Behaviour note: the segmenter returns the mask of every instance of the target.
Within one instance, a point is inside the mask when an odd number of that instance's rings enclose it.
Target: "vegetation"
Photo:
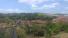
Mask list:
[[[0,27],[1,30],[0,31],[2,31],[2,32],[0,32],[0,38],[11,38],[12,37],[12,33],[15,33],[15,32],[10,32],[12,28],[12,30],[14,31],[13,29],[14,27],[15,31],[16,31],[16,36],[17,36],[17,38],[27,38],[28,35],[33,35],[34,37],[37,37],[38,36],[39,37],[53,38],[52,36],[55,35],[59,34],[59,32],[65,31],[64,32],[68,32],[68,24],[66,24],[62,22],[54,23],[52,22],[53,19],[58,18],[56,16],[50,16],[46,14],[43,14],[43,13],[20,13],[20,14],[13,13],[13,14],[0,14],[0,24],[1,24]],[[44,23],[43,21],[45,21]],[[1,26],[2,24],[3,26]],[[3,29],[5,29],[3,30]],[[39,20],[39,21],[38,20]],[[37,22],[38,21],[38,22]],[[40,23],[41,22],[41,23]],[[3,24],[2,23],[3,23]],[[5,25],[4,25],[5,24]]]

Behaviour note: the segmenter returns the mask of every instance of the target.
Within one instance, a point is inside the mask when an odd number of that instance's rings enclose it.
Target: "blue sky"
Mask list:
[[[0,11],[3,12],[1,11],[5,12],[3,11],[12,12],[43,12],[56,13],[67,13],[68,11],[68,0],[0,0]]]

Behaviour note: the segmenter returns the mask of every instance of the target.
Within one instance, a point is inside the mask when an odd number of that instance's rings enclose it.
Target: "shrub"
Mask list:
[[[51,23],[47,25],[45,29],[46,31],[46,36],[47,38],[51,38],[52,35],[57,34],[59,33],[62,27],[63,26],[58,23]]]
[[[20,38],[26,38],[26,34],[25,30],[18,27],[16,31],[17,33],[17,37]]]
[[[65,31],[63,32],[68,32],[68,24],[65,24],[62,29]]]

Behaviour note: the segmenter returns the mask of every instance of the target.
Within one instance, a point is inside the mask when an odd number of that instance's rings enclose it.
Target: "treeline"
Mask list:
[[[15,20],[17,19],[18,21],[18,19],[25,20],[25,19],[30,20],[37,20],[38,19],[43,20],[47,20],[52,19],[57,17],[55,16],[50,16],[44,13],[11,13],[7,14],[0,14],[0,18],[3,19],[1,18],[6,18],[6,17],[10,19]]]

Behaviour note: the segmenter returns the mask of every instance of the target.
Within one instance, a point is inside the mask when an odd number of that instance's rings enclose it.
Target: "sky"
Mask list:
[[[6,12],[4,13],[10,12],[8,13],[17,12],[39,12],[52,13],[67,13],[68,11],[68,0],[0,0],[0,12]]]

